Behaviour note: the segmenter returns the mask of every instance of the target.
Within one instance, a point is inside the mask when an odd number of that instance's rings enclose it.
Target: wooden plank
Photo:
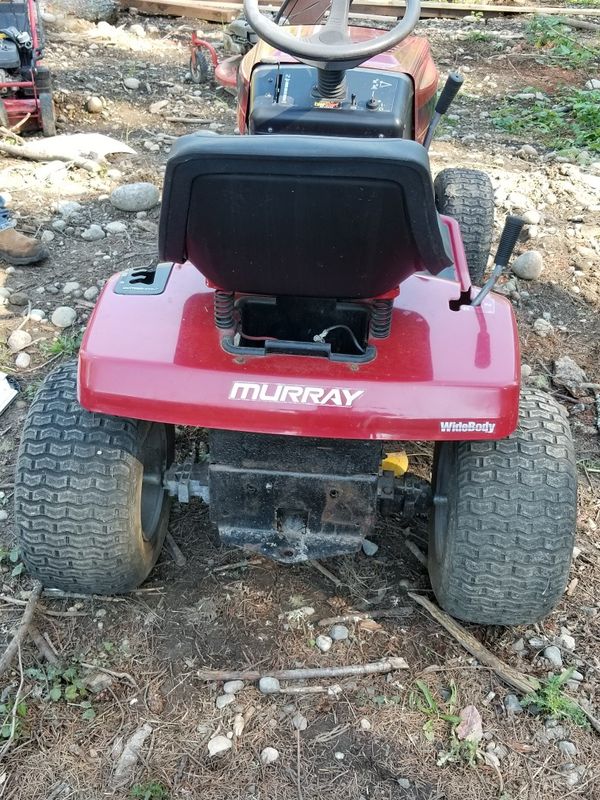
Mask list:
[[[481,14],[484,18],[529,14],[583,16],[593,16],[600,17],[600,9],[523,6],[512,6],[501,4],[468,4],[433,2],[422,2],[421,18],[460,18],[474,13]],[[238,17],[243,7],[242,3],[220,2],[212,0],[122,0],[122,6],[133,7],[146,14],[170,16],[182,16],[216,22],[228,22]],[[400,15],[406,4],[400,0],[360,0],[352,5],[351,11],[363,15],[381,15],[393,17]],[[273,5],[269,0],[259,0],[262,6]]]

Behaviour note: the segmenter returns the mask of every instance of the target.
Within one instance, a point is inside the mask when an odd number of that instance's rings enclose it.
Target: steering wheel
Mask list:
[[[375,55],[387,51],[408,37],[415,27],[420,17],[420,0],[406,0],[406,9],[403,18],[390,30],[371,40],[359,42],[353,42],[350,37],[348,20],[351,0],[332,0],[329,16],[325,25],[309,38],[297,38],[287,33],[285,29],[261,13],[258,0],[244,0],[244,11],[247,20],[259,38],[276,48],[306,63],[325,69],[347,69],[357,66]]]

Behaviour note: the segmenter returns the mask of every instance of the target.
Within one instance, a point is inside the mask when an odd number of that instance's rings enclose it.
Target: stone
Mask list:
[[[52,221],[51,225],[54,230],[58,232],[63,232],[67,226],[67,222],[63,219],[58,219],[53,221]]]
[[[0,298],[7,299],[10,297],[11,291],[6,287],[0,287]]]
[[[106,235],[102,227],[96,224],[92,224],[86,229],[81,233],[81,238],[87,241],[98,241],[105,238]]]
[[[533,332],[539,336],[545,338],[554,333],[554,327],[549,321],[542,318],[539,318],[534,321],[533,326]]]
[[[532,372],[532,367],[526,364],[522,364],[521,367],[521,378],[523,382],[526,382],[529,377],[531,376]]]
[[[129,31],[136,36],[142,38],[146,38],[146,31],[144,27],[139,23],[135,23],[129,27]]]
[[[91,114],[98,114],[102,112],[104,105],[102,101],[98,96],[92,96],[87,99],[85,106],[87,112]]]
[[[74,214],[79,213],[82,209],[81,204],[75,201],[58,201],[55,206],[56,210],[62,217],[67,218],[71,217]]]
[[[159,144],[150,140],[145,140],[143,143],[144,148],[150,152],[157,152],[161,149],[160,148]]]
[[[244,681],[240,680],[232,680],[224,683],[223,688],[223,693],[234,695],[240,691],[244,688]]]
[[[514,209],[519,210],[526,210],[530,208],[532,204],[530,199],[525,195],[521,193],[517,192],[511,192],[507,198],[507,205]]]
[[[600,79],[589,79],[585,84],[585,89],[590,90],[600,90]]]
[[[220,710],[224,708],[231,703],[235,702],[236,699],[234,694],[224,694],[216,697],[216,707]]]
[[[63,294],[67,295],[72,294],[76,290],[80,289],[80,284],[75,281],[67,281],[64,285],[62,290]]]
[[[51,242],[55,239],[55,233],[52,231],[48,230],[44,230],[40,236],[40,240],[45,244],[47,244]]]
[[[317,636],[315,640],[315,644],[320,651],[324,653],[328,651],[331,647],[333,643],[332,639],[328,636],[322,634]]]
[[[123,80],[123,84],[126,88],[134,91],[139,89],[141,84],[137,78],[132,77],[128,77]]]
[[[572,742],[568,740],[560,740],[558,743],[558,747],[562,755],[570,759],[577,755],[577,750],[576,745]]]
[[[517,152],[517,155],[526,158],[531,158],[537,156],[538,152],[535,147],[527,144],[521,147]]]
[[[97,672],[93,672],[84,677],[84,681],[83,681],[86,688],[92,693],[97,694],[107,689],[113,685],[113,680],[111,676],[103,672],[99,671]]]
[[[169,105],[169,100],[161,100],[153,103],[149,106],[149,113],[153,115],[157,115]]]
[[[542,217],[539,211],[533,209],[529,209],[522,213],[521,217],[527,225],[532,225],[536,226],[540,224]]]
[[[411,785],[411,783],[409,779],[405,778],[397,778],[397,783],[399,787],[406,790],[410,789]]]
[[[126,184],[113,190],[110,196],[110,202],[116,208],[123,211],[134,212],[148,210],[154,207],[158,204],[160,196],[159,191],[153,184],[147,183],[134,183],[132,184]]]
[[[377,544],[374,543],[369,540],[365,539],[362,544],[362,549],[365,555],[371,557],[377,553],[379,548]]]
[[[26,352],[20,352],[16,357],[15,362],[15,366],[19,369],[26,369],[30,366],[31,362],[31,356]]]
[[[292,717],[292,723],[295,729],[301,731],[305,731],[308,725],[308,721],[304,715],[298,712]]]
[[[372,727],[372,726],[369,720],[363,717],[360,721],[360,727],[362,731],[370,731]]]
[[[339,624],[332,627],[329,633],[329,637],[334,641],[342,641],[347,640],[349,636],[349,632],[348,628],[344,625]]]
[[[8,518],[8,514],[5,510],[1,509],[0,510],[0,521],[6,521]]]
[[[30,310],[29,316],[30,320],[36,322],[41,322],[45,320],[46,316],[46,312],[42,309],[35,308]]]
[[[208,743],[208,751],[210,756],[213,757],[220,755],[224,753],[232,748],[232,741],[225,736],[219,735],[212,738]]]
[[[572,652],[576,649],[576,642],[574,638],[569,631],[563,628],[560,636],[558,640],[558,645],[564,649],[568,650]]]
[[[543,656],[550,662],[553,667],[560,668],[563,664],[561,650],[556,646],[552,645],[545,648],[543,652]]]
[[[264,677],[259,680],[259,689],[261,693],[266,694],[274,694],[280,692],[280,683],[278,679],[271,677]]]
[[[266,766],[275,762],[279,757],[279,751],[272,747],[267,747],[262,750],[260,757],[261,763]]]
[[[52,313],[51,320],[52,324],[59,328],[67,328],[74,324],[77,316],[75,309],[67,306],[60,306]]]
[[[127,233],[128,227],[124,222],[118,221],[113,221],[104,225],[105,231],[111,234],[118,234]]]
[[[26,330],[14,330],[9,336],[7,342],[8,348],[12,353],[16,353],[29,346],[32,342],[32,337]]]
[[[518,256],[513,262],[511,268],[513,273],[519,278],[526,280],[537,280],[540,276],[544,267],[544,262],[542,254],[538,251],[534,250],[530,250]]]
[[[100,290],[96,287],[90,287],[83,292],[84,299],[90,301],[94,301],[98,296]]]
[[[10,294],[9,298],[9,302],[13,305],[18,306],[25,306],[28,304],[29,300],[26,294],[21,292],[15,292]]]
[[[512,694],[507,694],[504,699],[504,706],[506,711],[508,715],[514,715],[523,713],[523,708],[521,704],[516,695]]]
[[[581,389],[581,384],[587,382],[587,375],[579,365],[569,356],[562,356],[554,362],[554,374],[552,379],[555,384],[565,387],[574,392]]]

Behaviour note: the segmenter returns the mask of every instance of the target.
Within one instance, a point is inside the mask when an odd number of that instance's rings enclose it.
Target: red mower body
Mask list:
[[[501,296],[491,295],[479,309],[464,304],[453,310],[469,280],[458,224],[448,218],[443,221],[450,231],[457,279],[451,280],[418,274],[403,282],[394,303],[391,336],[377,343],[377,358],[364,364],[335,363],[314,357],[276,355],[240,357],[226,351],[222,345],[225,333],[214,326],[214,294],[193,264],[174,265],[164,292],[150,298],[115,294],[116,275],[108,282],[97,304],[84,337],[79,357],[79,401],[88,410],[112,415],[224,430],[342,439],[425,440],[497,439],[507,436],[516,428],[519,390],[519,355],[515,321],[510,303]]]

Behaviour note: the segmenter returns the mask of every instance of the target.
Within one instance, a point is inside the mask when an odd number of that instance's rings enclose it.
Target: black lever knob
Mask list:
[[[512,255],[515,246],[525,224],[525,221],[520,217],[511,215],[507,217],[495,257],[495,265],[505,268],[508,264]]]
[[[447,79],[443,89],[438,99],[435,109],[436,114],[445,115],[450,106],[464,83],[464,77],[458,73],[450,73]]]

